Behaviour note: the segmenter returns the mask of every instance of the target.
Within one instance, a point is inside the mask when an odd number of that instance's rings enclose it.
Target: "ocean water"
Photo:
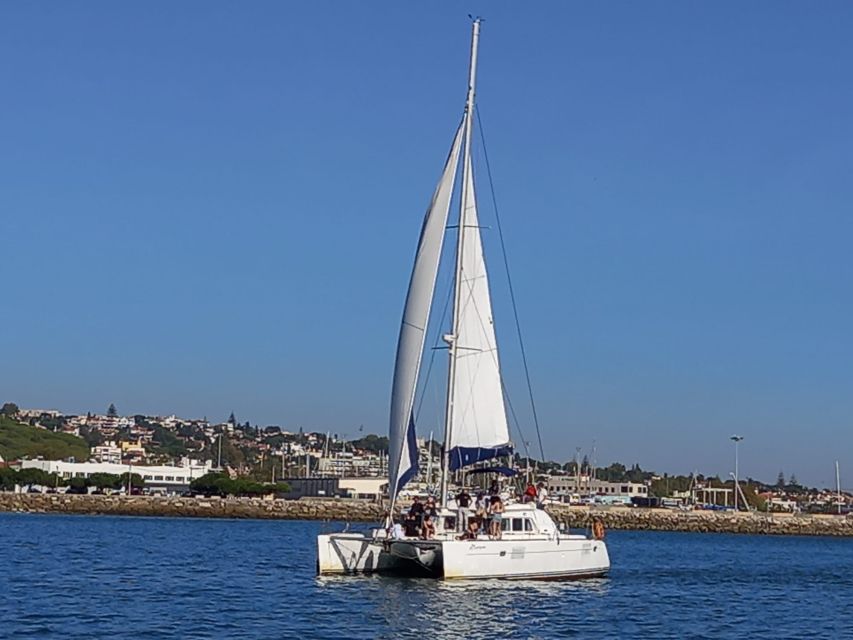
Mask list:
[[[0,514],[0,638],[419,638],[853,638],[853,539],[632,532],[607,533],[613,568],[609,578],[576,582],[452,582],[374,577],[318,578],[315,574],[315,535],[326,525],[316,522],[223,520]]]

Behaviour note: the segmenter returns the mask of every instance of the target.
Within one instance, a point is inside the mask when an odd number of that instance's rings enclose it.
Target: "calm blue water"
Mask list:
[[[614,569],[608,579],[571,583],[443,582],[372,577],[320,579],[315,576],[315,536],[323,525],[315,522],[209,520],[0,514],[0,638],[355,638],[703,638],[836,638],[853,637],[853,540],[655,533],[611,532],[607,535]]]

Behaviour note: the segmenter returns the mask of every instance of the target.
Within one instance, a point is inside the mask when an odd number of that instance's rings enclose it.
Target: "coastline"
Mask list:
[[[379,522],[384,510],[375,503],[351,499],[330,499],[316,498],[293,500],[274,500],[254,498],[208,498],[0,493],[0,512],[96,515],[314,520],[329,520],[359,522]],[[615,530],[660,531],[853,537],[853,519],[841,516],[819,515],[766,514],[611,507],[605,508],[571,507],[566,505],[554,505],[547,510],[556,521],[575,529],[589,527],[593,518],[601,518],[606,528]]]

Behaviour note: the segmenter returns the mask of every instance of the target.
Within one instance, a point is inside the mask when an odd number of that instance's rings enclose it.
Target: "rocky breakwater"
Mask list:
[[[255,498],[208,498],[84,495],[0,493],[0,512],[88,514],[147,516],[322,520],[380,522],[383,512],[379,505],[359,500],[314,498],[295,500],[274,500]],[[836,516],[775,514],[771,515],[746,513],[625,508],[619,507],[601,508],[573,507],[555,504],[547,509],[555,520],[573,529],[589,529],[594,518],[601,518],[606,528],[613,530],[632,530],[789,535],[853,536],[853,518]]]
[[[853,536],[853,518],[838,516],[799,514],[776,514],[703,511],[686,511],[662,509],[622,508],[593,508],[556,505],[547,509],[555,520],[571,528],[589,528],[594,518],[600,518],[607,529],[622,530],[668,531],[686,532],[787,535]]]
[[[379,505],[358,500],[328,499],[273,500],[256,498],[198,498],[176,497],[39,494],[24,494],[0,493],[0,512],[88,514],[148,516],[321,520],[363,521],[378,522],[383,514]]]

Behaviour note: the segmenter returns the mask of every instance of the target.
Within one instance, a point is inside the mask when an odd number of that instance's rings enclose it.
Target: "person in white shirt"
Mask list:
[[[548,494],[547,490],[545,486],[544,482],[539,482],[537,488],[537,507],[540,509],[544,509]]]

